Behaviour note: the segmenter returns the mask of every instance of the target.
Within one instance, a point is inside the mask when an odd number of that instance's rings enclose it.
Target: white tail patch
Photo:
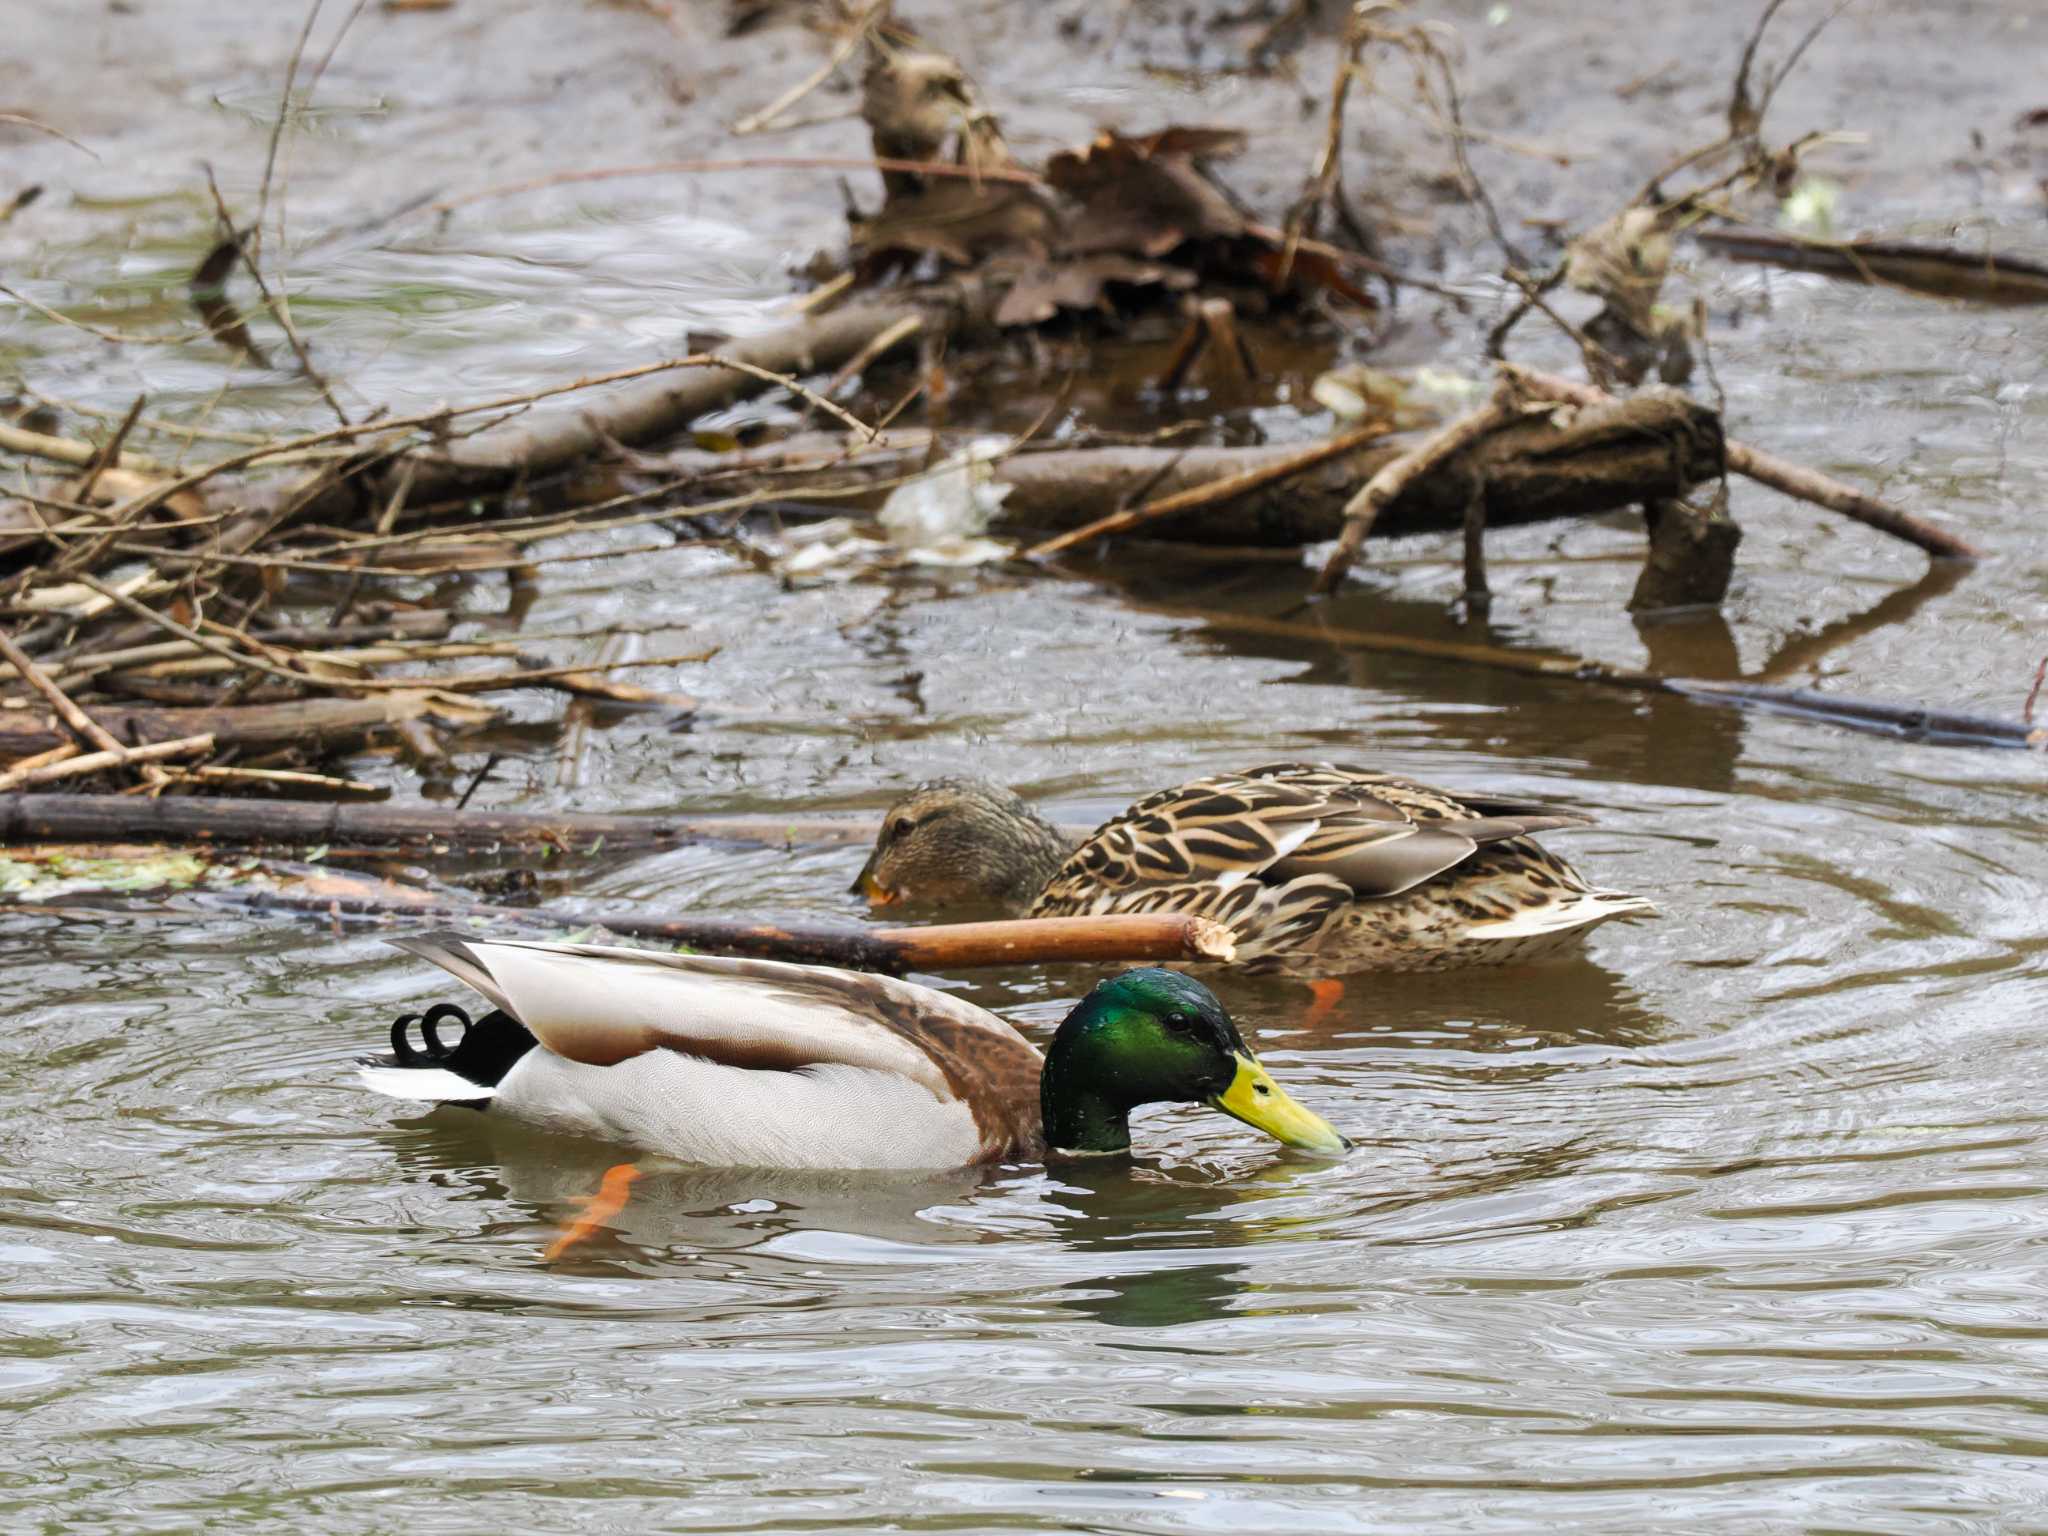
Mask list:
[[[1481,941],[1499,941],[1561,934],[1591,927],[1613,918],[1655,915],[1656,908],[1648,900],[1621,892],[1591,891],[1517,913],[1508,918],[1467,928],[1465,938]]]
[[[495,1088],[473,1082],[443,1068],[363,1065],[359,1067],[359,1082],[365,1088],[396,1098],[419,1101],[470,1101],[492,1098],[496,1092]]]

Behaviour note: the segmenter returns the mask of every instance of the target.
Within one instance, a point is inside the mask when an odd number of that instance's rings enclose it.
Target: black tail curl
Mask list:
[[[531,1033],[518,1021],[501,1010],[493,1010],[474,1020],[457,1005],[442,1003],[421,1013],[401,1015],[391,1026],[391,1055],[380,1064],[408,1068],[440,1068],[484,1087],[495,1087],[510,1069],[536,1042]],[[440,1034],[441,1025],[459,1023],[462,1032],[452,1046]],[[420,1043],[412,1041],[416,1026]]]

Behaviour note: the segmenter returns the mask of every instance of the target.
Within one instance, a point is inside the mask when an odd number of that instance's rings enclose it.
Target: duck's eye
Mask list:
[[[1184,1034],[1192,1033],[1195,1027],[1195,1020],[1191,1015],[1178,1013],[1169,1015],[1166,1019],[1167,1026],[1172,1032]]]
[[[916,824],[913,818],[906,815],[899,815],[890,821],[888,827],[888,834],[893,839],[900,839],[907,836],[913,829]]]

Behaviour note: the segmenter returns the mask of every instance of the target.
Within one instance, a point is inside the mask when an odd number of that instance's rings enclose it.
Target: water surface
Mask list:
[[[2048,1526],[2048,1072],[2039,1044],[2048,980],[2041,758],[1901,744],[1809,724],[1424,663],[1225,638],[1133,610],[1129,596],[1270,614],[1299,588],[1291,573],[1122,557],[1062,577],[916,576],[789,592],[720,552],[684,548],[619,564],[550,568],[520,621],[529,634],[647,625],[646,651],[724,647],[680,680],[706,707],[691,725],[631,717],[593,735],[580,808],[872,807],[920,776],[971,769],[1083,815],[1195,772],[1296,755],[1359,760],[1441,782],[1558,799],[1600,818],[1555,844],[1605,883],[1653,896],[1660,921],[1599,932],[1582,957],[1536,970],[1361,980],[1326,1024],[1306,1029],[1302,988],[1226,978],[1218,988],[1282,1079],[1362,1143],[1340,1166],[1295,1159],[1197,1110],[1148,1112],[1134,1161],[897,1182],[669,1170],[643,1181],[612,1230],[560,1265],[539,1251],[616,1153],[365,1097],[347,1062],[448,984],[370,935],[219,913],[203,923],[5,915],[0,1063],[0,1524],[26,1531],[796,1531],[1993,1531]],[[1519,530],[1496,539],[1494,639],[1698,675],[1744,675],[2015,716],[2048,640],[2044,320],[1731,270],[1710,291],[1745,319],[1716,343],[1736,430],[1788,455],[1855,472],[1997,552],[1982,570],[1923,577],[1918,554],[1740,485],[1734,509],[1751,531],[1728,616],[1638,630],[1622,611],[1640,535],[1619,521]],[[591,226],[550,241],[515,228],[480,256],[335,253],[323,340],[378,397],[439,396],[452,357],[472,393],[583,365],[558,269],[612,359],[604,318],[641,302],[645,228]],[[694,849],[591,868],[576,895],[669,910],[848,914],[856,850]],[[1391,547],[1331,611],[1337,621],[1453,636],[1454,547]],[[160,409],[200,399],[217,367],[79,353],[29,376],[119,411],[145,365]],[[1042,1038],[1094,974],[1029,970],[942,979]],[[734,240],[730,261],[673,277],[714,315],[756,313],[774,258]],[[474,804],[559,806],[551,728],[520,737]],[[481,621],[513,603],[495,577],[462,597]]]

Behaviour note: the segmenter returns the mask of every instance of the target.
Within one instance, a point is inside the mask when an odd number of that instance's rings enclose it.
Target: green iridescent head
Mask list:
[[[1125,972],[1098,984],[1064,1020],[1048,1052],[1040,1088],[1046,1139],[1053,1149],[1077,1152],[1117,1152],[1130,1147],[1128,1116],[1132,1109],[1151,1102],[1204,1102],[1290,1145],[1328,1153],[1342,1152],[1350,1144],[1325,1121],[1292,1101],[1268,1076],[1215,996],[1203,984],[1175,971],[1149,968]]]

